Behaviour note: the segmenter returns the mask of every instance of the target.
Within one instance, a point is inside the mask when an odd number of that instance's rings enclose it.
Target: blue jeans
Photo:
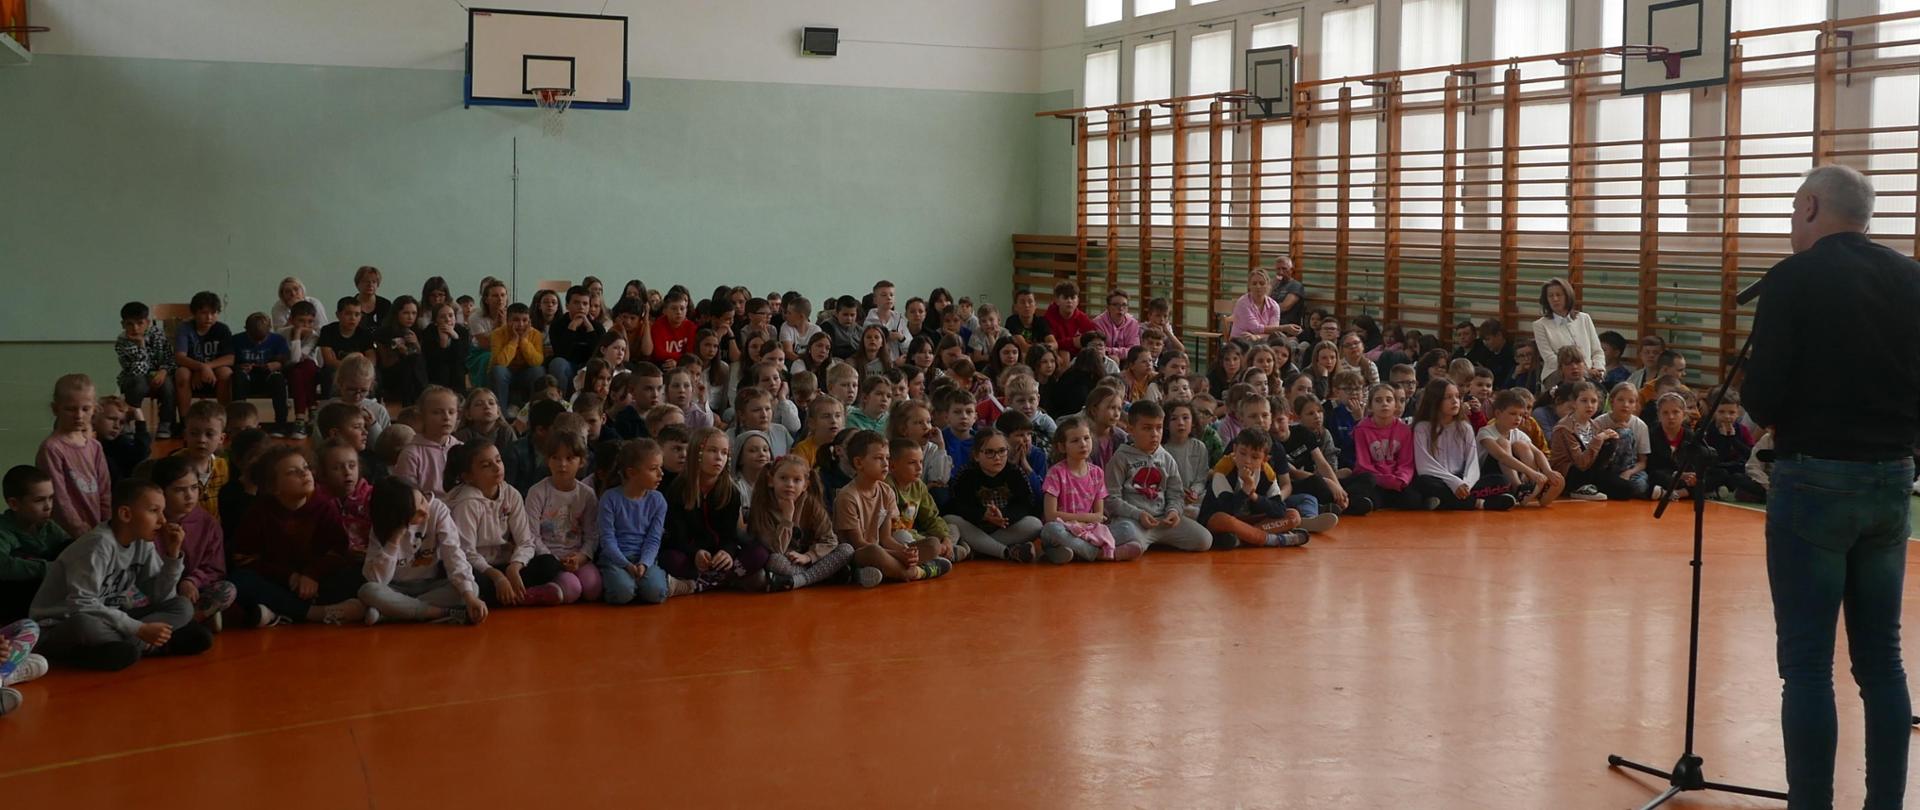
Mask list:
[[[546,368],[548,373],[554,376],[560,382],[560,389],[564,397],[571,398],[575,368],[571,361],[565,358],[554,357],[549,359]]]
[[[638,601],[645,604],[662,604],[669,596],[669,585],[667,575],[658,564],[647,567],[638,582],[626,569],[604,565],[597,566],[602,578],[604,602],[613,605],[626,605]]]
[[[503,408],[511,402],[510,397],[511,391],[516,387],[530,392],[532,387],[547,372],[543,367],[531,366],[518,371],[514,371],[505,366],[494,365],[491,369],[490,386]]]
[[[1914,466],[1910,459],[1885,462],[1845,462],[1781,455],[1774,468],[1766,525],[1768,571],[1776,623],[1778,671],[1783,681],[1782,718],[1790,808],[1831,808],[1837,726],[1832,672],[1837,620],[1844,609],[1854,681],[1858,684],[1865,711],[1867,809],[1900,807],[1904,795],[1912,708],[1900,652],[1900,613],[1909,528],[1908,513]]]

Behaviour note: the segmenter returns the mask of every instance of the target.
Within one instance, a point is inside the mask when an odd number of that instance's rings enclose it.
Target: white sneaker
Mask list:
[[[5,715],[17,709],[24,701],[23,695],[18,691],[12,688],[0,687],[0,715]]]
[[[1656,501],[1662,500],[1665,496],[1666,489],[1658,484],[1652,487],[1650,495],[1651,500]]]
[[[1608,501],[1608,497],[1594,486],[1589,484],[1581,486],[1569,494],[1569,497],[1575,500],[1598,502]]]
[[[1339,523],[1339,517],[1331,513],[1321,513],[1312,517],[1306,518],[1301,521],[1299,528],[1309,533],[1323,533],[1331,530]]]
[[[49,670],[49,662],[44,656],[37,654],[29,654],[11,674],[5,679],[4,686],[13,686],[35,680],[47,674]]]

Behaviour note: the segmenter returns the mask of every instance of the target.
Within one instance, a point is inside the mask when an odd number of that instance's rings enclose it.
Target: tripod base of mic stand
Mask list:
[[[1702,770],[1703,759],[1694,754],[1685,754],[1678,761],[1671,772],[1663,771],[1625,759],[1617,755],[1609,755],[1608,764],[1612,767],[1634,770],[1667,780],[1670,786],[1667,790],[1643,806],[1641,810],[1652,810],[1684,792],[1708,790],[1782,800],[1787,800],[1787,793],[1707,781]]]

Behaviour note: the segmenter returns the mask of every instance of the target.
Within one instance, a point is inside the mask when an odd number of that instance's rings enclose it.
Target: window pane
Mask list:
[[[1086,25],[1090,27],[1119,21],[1122,17],[1122,0],[1086,0]]]
[[[1880,42],[1899,41],[1920,39],[1920,20],[1911,19],[1879,24],[1875,40]],[[1920,10],[1920,0],[1880,0],[1879,9],[1881,13],[1903,12]],[[1911,45],[1874,51],[1873,55],[1883,58],[1910,57],[1920,55],[1920,46]]]
[[[1119,98],[1119,53],[1114,50],[1105,50],[1087,54],[1085,65],[1083,107],[1104,107],[1117,103]]]
[[[1494,17],[1494,58],[1519,57],[1567,51],[1567,0],[1497,0]],[[1522,64],[1522,79],[1565,74],[1564,69],[1549,60]],[[1545,89],[1538,85],[1529,89]]]
[[[1322,15],[1321,49],[1318,77],[1331,78],[1370,74],[1376,71],[1374,8],[1369,5],[1329,11]]]
[[[1188,215],[1185,224],[1206,226],[1211,212],[1211,132],[1205,128],[1187,132],[1187,166],[1182,168],[1181,174],[1185,182]],[[1230,202],[1233,179],[1225,176],[1236,170],[1230,163],[1222,166],[1220,198]],[[1223,128],[1221,150],[1224,160],[1231,160],[1234,147],[1233,130]]]
[[[1172,41],[1168,39],[1137,45],[1133,51],[1133,93],[1130,100],[1141,101],[1168,98],[1172,96]]]
[[[1869,136],[1869,145],[1876,149],[1899,149],[1889,154],[1877,154],[1869,157],[1869,169],[1899,172],[1871,176],[1877,193],[1872,231],[1882,236],[1909,234],[1914,232],[1916,147],[1916,134],[1909,131],[1875,133]],[[1872,108],[1871,126],[1876,128],[1913,127],[1920,122],[1920,80],[1917,75],[1893,75],[1875,78],[1871,80]]]
[[[1298,48],[1300,36],[1300,22],[1298,17],[1288,17],[1283,19],[1256,25],[1252,28],[1250,47],[1255,49],[1285,45],[1292,45]]]
[[[1400,68],[1407,70],[1462,63],[1462,35],[1463,7],[1462,0],[1404,0],[1401,15]],[[1404,90],[1436,89],[1444,84],[1445,72],[1435,72],[1404,77],[1402,81]]]
[[[1740,161],[1742,174],[1784,173],[1790,176],[1778,178],[1750,178],[1742,180],[1741,191],[1745,194],[1796,191],[1800,182],[1796,175],[1812,168],[1810,137],[1798,134],[1809,132],[1814,116],[1814,87],[1810,84],[1748,86],[1742,93],[1742,134],[1750,137],[1741,146],[1745,154],[1799,154],[1803,157],[1744,159]],[[1741,231],[1751,233],[1787,233],[1790,223],[1783,215],[1791,211],[1791,198],[1765,199],[1743,199]],[[1751,138],[1761,133],[1797,133],[1786,137]]]
[[[1643,102],[1640,97],[1600,98],[1593,115],[1596,142],[1619,144],[1595,147],[1592,156],[1599,163],[1593,167],[1592,193],[1597,196],[1621,198],[1595,200],[1592,204],[1595,229],[1606,231],[1639,232],[1641,157]],[[1691,108],[1686,93],[1661,94],[1661,157],[1687,157],[1689,144],[1671,142],[1691,137]],[[1669,233],[1687,229],[1687,201],[1679,196],[1686,192],[1686,180],[1659,180],[1660,229]],[[1662,174],[1682,174],[1686,166],[1678,162],[1661,164]]]
[[[1825,18],[1826,0],[1767,0],[1763,2],[1734,3],[1732,9],[1732,27],[1735,32],[1817,22]],[[1750,59],[1757,56],[1810,50],[1814,47],[1817,35],[1815,31],[1742,39],[1743,56]],[[1813,65],[1813,56],[1786,58],[1747,64],[1746,71],[1774,70],[1787,67]]]
[[[1232,63],[1235,32],[1230,28],[1191,37],[1188,95],[1226,92],[1233,90]]]
[[[1459,181],[1458,169],[1450,179],[1443,169],[1444,156],[1440,154],[1405,154],[1402,160],[1401,182],[1402,211],[1401,224],[1403,228],[1439,230],[1442,225],[1441,211],[1443,188],[1438,183]],[[1403,153],[1440,152],[1446,146],[1442,112],[1406,114],[1402,119],[1401,144]],[[1456,145],[1464,145],[1466,116],[1456,115]]]
[[[1087,159],[1085,208],[1089,225],[1103,227],[1108,224],[1110,209],[1108,198],[1110,183],[1108,167],[1109,139],[1104,136],[1087,138]]]
[[[1291,226],[1291,179],[1292,127],[1289,122],[1262,124],[1261,156],[1263,177],[1256,178],[1262,207],[1261,225],[1265,228],[1286,228]]]
[[[1602,20],[1603,24],[1601,46],[1606,47],[1618,46],[1622,44],[1624,20],[1624,0],[1603,0],[1602,7]]]
[[[1136,17],[1144,15],[1163,12],[1173,9],[1175,5],[1174,0],[1135,0],[1134,11]]]

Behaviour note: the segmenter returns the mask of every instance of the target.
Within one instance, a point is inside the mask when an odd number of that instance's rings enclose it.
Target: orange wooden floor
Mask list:
[[[783,596],[704,595],[653,608],[584,607],[499,612],[484,628],[392,626],[369,629],[289,628],[223,634],[212,653],[192,660],[151,660],[116,676],[61,672],[23,687],[28,705],[0,722],[0,807],[377,808],[759,806],[1482,808],[1634,807],[1661,787],[1603,767],[1615,751],[1666,767],[1679,752],[1685,651],[1688,515],[1652,522],[1645,504],[1572,504],[1505,515],[1397,514],[1351,521],[1304,549],[1149,555],[1142,563],[1036,567],[974,562],[936,583],[875,589],[825,588]],[[1715,779],[1782,788],[1777,689],[1758,513],[1712,508],[1699,750]],[[1840,806],[1860,801],[1859,708],[1842,666]],[[1776,807],[1776,803],[1697,793],[1678,807]]]

